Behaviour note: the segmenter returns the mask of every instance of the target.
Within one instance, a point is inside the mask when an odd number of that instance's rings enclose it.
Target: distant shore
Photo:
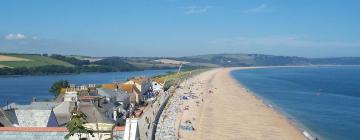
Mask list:
[[[259,68],[270,68],[268,67],[242,67],[238,68],[220,68],[208,71],[201,74],[186,81],[183,85],[183,89],[176,95],[186,96],[185,92],[194,92],[198,98],[180,101],[180,113],[177,113],[177,120],[174,126],[178,128],[178,136],[181,139],[262,139],[267,139],[286,140],[290,139],[295,140],[302,140],[306,139],[301,130],[295,126],[284,116],[279,113],[270,106],[266,105],[235,80],[230,74],[231,71],[235,70]],[[183,130],[182,127],[190,120],[194,130],[194,131]]]

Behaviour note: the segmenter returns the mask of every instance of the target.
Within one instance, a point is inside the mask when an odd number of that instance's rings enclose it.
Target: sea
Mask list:
[[[265,102],[269,106],[271,106],[284,115],[299,128],[309,134],[314,138],[329,140],[360,140],[360,66],[339,66],[317,67],[293,67],[248,69],[244,70],[233,71],[231,75],[250,91]]]
[[[9,103],[14,102],[20,104],[29,104],[34,97],[38,100],[47,100],[55,98],[52,93],[48,92],[48,90],[53,83],[59,80],[68,80],[72,84],[96,84],[111,83],[114,81],[126,81],[128,78],[138,76],[153,76],[157,75],[164,74],[170,71],[175,71],[172,69],[167,70],[148,70],[142,71],[120,72],[98,73],[88,73],[74,74],[54,75],[32,76],[0,76],[0,105],[3,106]]]

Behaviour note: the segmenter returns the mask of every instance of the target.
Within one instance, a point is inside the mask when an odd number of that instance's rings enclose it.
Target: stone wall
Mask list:
[[[162,92],[158,93],[160,94],[154,102],[148,105],[141,116],[141,117],[138,118],[138,122],[140,138],[141,140],[150,139],[154,139],[154,134],[156,130],[157,120],[158,122],[159,117],[161,114],[162,110],[166,104],[166,102],[170,96],[171,95],[167,92]]]
[[[67,132],[25,132],[7,131],[0,131],[0,139],[3,140],[19,140],[23,139],[30,140],[64,140],[64,136],[65,136]]]
[[[20,140],[24,139],[29,140],[64,140],[64,136],[68,133],[65,127],[37,127],[39,128],[33,127],[0,127],[0,140]],[[124,127],[117,127],[114,129],[113,136],[114,136],[113,140],[123,140],[124,131]]]
[[[64,136],[68,133],[67,132],[66,128],[62,127],[43,127],[39,128],[33,127],[0,127],[0,139],[3,140],[19,140],[23,139],[30,140],[50,140],[48,139],[55,140],[64,140]]]

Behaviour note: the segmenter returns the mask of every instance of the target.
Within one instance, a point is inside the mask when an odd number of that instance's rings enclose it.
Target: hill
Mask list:
[[[75,66],[71,64],[60,60],[55,59],[50,57],[37,54],[0,54],[0,65],[4,66],[5,67],[17,68],[22,67],[28,67],[26,68],[43,66],[52,65],[68,67],[72,67]]]
[[[106,72],[129,71],[141,70],[160,69],[176,69],[182,64],[184,68],[199,68],[222,67],[254,66],[278,66],[301,65],[360,65],[360,57],[323,58],[311,58],[288,56],[280,56],[257,54],[217,54],[201,55],[181,57],[104,57],[78,56],[71,55],[69,56],[55,54],[48,56],[49,55],[27,54],[0,54],[0,75],[33,75],[52,74],[71,73],[94,72]]]
[[[303,57],[285,56],[264,55],[262,54],[211,54],[207,55],[202,55],[183,57],[175,58],[175,60],[181,61],[185,61],[193,63],[211,64],[225,67],[232,66],[275,66],[298,65],[360,65],[360,57],[351,57],[329,58],[307,58]]]
[[[126,62],[122,58],[116,57],[109,57],[101,59],[96,61],[90,62],[90,60],[81,60],[77,58],[69,56],[58,55],[54,54],[49,56],[48,55],[28,54],[1,54],[2,58],[2,61],[0,61],[0,75],[37,75],[56,74],[71,73],[94,72],[110,72],[125,71],[144,70]]]

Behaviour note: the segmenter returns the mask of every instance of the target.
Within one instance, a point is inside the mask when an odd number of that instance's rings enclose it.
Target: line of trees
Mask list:
[[[88,60],[81,60],[74,57],[69,57],[61,55],[55,54],[54,54],[50,56],[52,58],[64,61],[74,65],[77,66],[89,65],[90,63],[90,61]]]
[[[76,69],[72,67],[68,67],[56,65],[45,65],[47,66],[31,67],[26,67],[10,68],[4,67],[6,68],[0,68],[0,75],[41,75],[52,74],[71,73],[76,73],[77,71]]]
[[[58,97],[61,92],[61,89],[64,88],[68,88],[70,85],[68,81],[66,80],[60,80],[55,82],[54,82],[50,88],[49,87],[49,92],[53,93],[55,97]]]

